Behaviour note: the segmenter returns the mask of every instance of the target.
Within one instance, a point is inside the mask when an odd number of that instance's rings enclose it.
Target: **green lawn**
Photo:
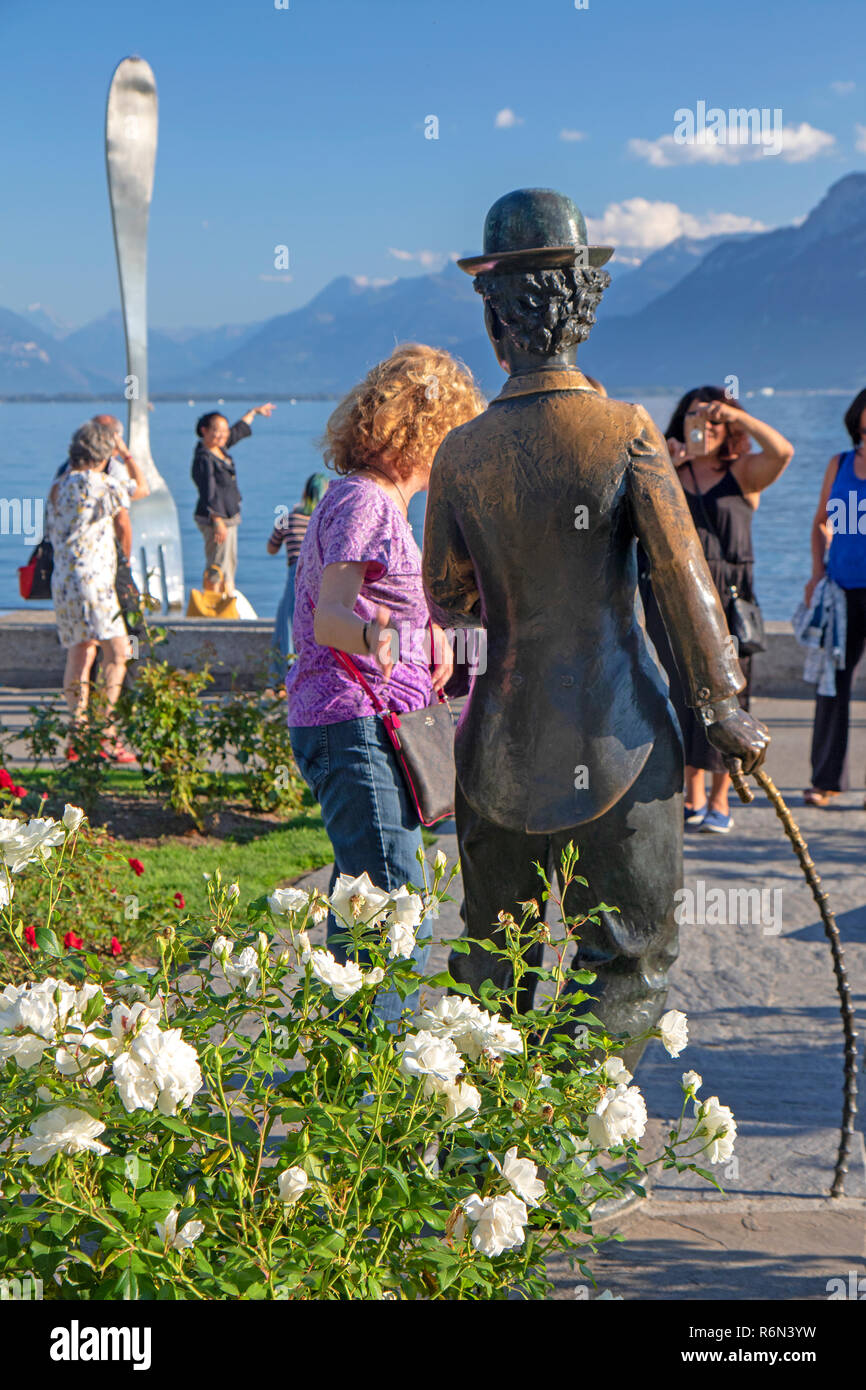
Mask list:
[[[225,882],[239,881],[243,903],[272,890],[278,884],[331,861],[331,846],[317,810],[310,809],[287,824],[243,842],[210,838],[198,843],[169,839],[155,845],[124,841],[126,855],[140,860],[146,872],[137,882],[150,900],[162,895],[169,901],[178,890],[182,892],[189,910],[203,909],[206,903],[204,874],[220,869]]]

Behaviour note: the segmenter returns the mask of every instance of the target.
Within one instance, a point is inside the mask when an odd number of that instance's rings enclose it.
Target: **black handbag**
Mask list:
[[[730,633],[737,639],[738,655],[747,657],[766,650],[766,638],[762,611],[758,603],[742,597],[736,585],[728,584],[728,599],[725,606]],[[711,522],[690,460],[688,465],[705,525],[721,544],[717,529]]]
[[[449,699],[442,694],[433,704],[418,711],[399,713],[385,706],[347,654],[334,648],[329,648],[339,663],[357,679],[382,719],[394,749],[407,789],[422,824],[428,827],[453,816],[455,796],[454,734],[467,697]]]

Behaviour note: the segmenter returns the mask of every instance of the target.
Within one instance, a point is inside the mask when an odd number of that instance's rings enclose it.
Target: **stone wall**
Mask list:
[[[214,689],[226,689],[233,683],[244,689],[265,685],[273,624],[267,620],[223,622],[215,619],[180,619],[164,622],[169,635],[167,643],[158,648],[158,656],[183,669],[197,669],[208,663],[214,677]],[[50,612],[29,613],[18,611],[0,618],[0,685],[15,688],[42,688],[61,685],[64,659]],[[768,651],[753,658],[753,694],[765,696],[812,699],[815,688],[802,680],[804,653],[795,641],[789,622],[768,622]],[[855,696],[866,699],[866,662],[862,663],[855,685]]]

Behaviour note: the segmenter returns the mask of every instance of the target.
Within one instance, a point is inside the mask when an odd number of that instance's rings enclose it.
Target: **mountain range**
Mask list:
[[[580,364],[616,392],[640,388],[679,388],[736,375],[741,389],[827,387],[854,390],[866,379],[866,173],[852,173],[837,181],[801,224],[763,232],[675,240],[647,257],[638,268],[619,270],[603,299],[589,341],[580,351]],[[332,281],[303,307],[256,324],[150,331],[150,393],[199,396],[340,395],[400,341],[415,340],[446,348],[467,362],[487,392],[498,391],[502,378],[483,329],[481,306],[470,279],[450,263],[444,271],[371,285],[344,275]],[[70,333],[40,305],[21,314],[0,307],[0,397],[68,394],[119,395],[126,368],[121,317],[116,310]]]

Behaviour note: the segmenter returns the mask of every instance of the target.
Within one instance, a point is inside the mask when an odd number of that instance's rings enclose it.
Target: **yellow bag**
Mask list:
[[[191,589],[186,617],[213,617],[223,619],[240,619],[236,601],[234,596],[228,596],[215,591],[206,591]]]
[[[204,577],[207,581],[208,575],[219,576],[220,590],[191,590],[186,617],[211,617],[229,620],[240,620],[235,596],[226,594],[226,586],[222,568],[215,564],[206,568]]]

